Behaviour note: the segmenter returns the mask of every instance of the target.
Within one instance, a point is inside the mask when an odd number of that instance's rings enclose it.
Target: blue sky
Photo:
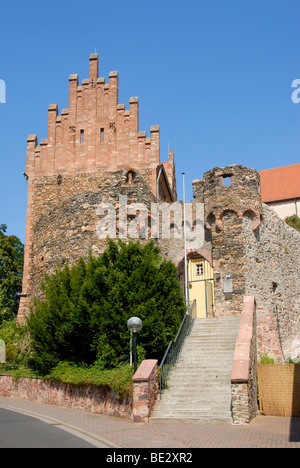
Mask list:
[[[88,64],[89,54],[97,51],[100,59],[99,75],[108,79],[109,71],[119,71],[119,102],[129,107],[129,97],[138,96],[140,104],[140,128],[150,136],[150,126],[159,124],[161,133],[161,161],[167,160],[168,148],[174,149],[178,189],[178,198],[182,199],[182,172],[186,173],[186,200],[192,199],[192,180],[202,178],[203,173],[214,167],[232,164],[241,164],[258,170],[299,163],[300,125],[300,105],[292,102],[292,81],[300,78],[300,0],[156,0],[72,1],[66,0],[2,2],[0,14],[0,78],[6,83],[6,103],[0,103],[0,156],[1,160],[0,187],[0,224],[8,224],[8,234],[15,234],[24,241],[26,220],[27,186],[22,174],[26,163],[26,141],[29,134],[36,133],[39,141],[47,136],[47,111],[49,104],[57,103],[60,111],[68,106],[68,78],[71,73],[78,73],[80,81],[88,77]]]

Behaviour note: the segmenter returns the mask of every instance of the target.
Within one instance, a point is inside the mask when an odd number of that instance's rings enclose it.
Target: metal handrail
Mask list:
[[[183,319],[176,335],[175,339],[170,341],[166,351],[159,367],[160,385],[160,397],[162,397],[162,393],[167,387],[167,378],[169,373],[171,369],[176,363],[180,353],[184,339],[189,333],[193,318],[192,317],[193,310],[196,305],[196,300],[194,300],[192,304],[189,308]]]

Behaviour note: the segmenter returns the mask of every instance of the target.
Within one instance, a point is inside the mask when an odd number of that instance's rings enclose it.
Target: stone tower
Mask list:
[[[211,244],[213,263],[215,290],[215,309],[217,315],[236,315],[240,313],[245,293],[245,279],[248,270],[245,249],[247,242],[243,225],[245,217],[251,221],[251,228],[254,233],[258,230],[262,219],[262,206],[260,192],[260,178],[256,170],[237,165],[233,165],[222,168],[215,168],[205,173],[202,180],[194,180],[193,185],[195,199],[205,204],[206,239]]]
[[[52,270],[56,264],[63,265],[65,261],[74,261],[80,256],[87,256],[89,249],[100,252],[103,247],[96,237],[95,216],[97,205],[102,201],[117,203],[116,192],[120,192],[129,196],[131,202],[136,201],[150,202],[158,199],[167,202],[176,200],[176,185],[174,161],[174,154],[170,150],[168,162],[160,163],[160,133],[158,124],[150,127],[150,137],[146,137],[146,131],[139,131],[139,102],[137,96],[129,99],[129,109],[118,102],[118,72],[114,71],[109,73],[109,82],[105,84],[105,79],[98,77],[99,61],[98,54],[91,54],[89,60],[89,78],[83,80],[80,86],[77,73],[69,76],[69,106],[59,114],[57,104],[51,104],[48,109],[48,135],[38,143],[36,134],[28,136],[27,143],[27,153],[26,174],[28,178],[28,195],[23,284],[18,316],[18,321],[23,319],[44,273]]]

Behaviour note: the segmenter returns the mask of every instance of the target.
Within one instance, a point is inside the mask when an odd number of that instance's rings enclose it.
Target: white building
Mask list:
[[[289,216],[296,215],[300,218],[300,164],[295,164],[276,168],[259,171],[261,182],[261,190],[262,202],[272,207],[282,220]]]

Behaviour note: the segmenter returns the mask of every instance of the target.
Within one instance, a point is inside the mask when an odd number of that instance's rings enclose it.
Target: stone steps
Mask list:
[[[149,422],[160,420],[191,420],[201,422],[218,422],[227,423],[232,422],[231,411],[231,374],[235,345],[239,328],[239,318],[233,317],[210,319],[195,319],[189,335],[186,339],[177,362],[168,376],[167,388],[162,395],[162,399],[158,398]]]

